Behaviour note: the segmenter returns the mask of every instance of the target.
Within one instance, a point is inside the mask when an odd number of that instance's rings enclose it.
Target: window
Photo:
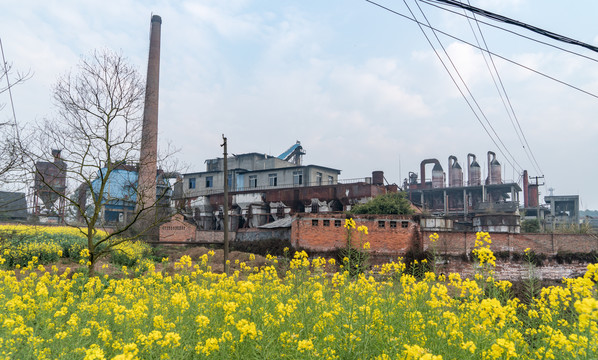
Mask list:
[[[277,186],[277,174],[269,174],[269,185],[272,186]]]
[[[409,224],[409,222],[407,221],[403,221],[401,224],[402,228],[408,228]]]
[[[330,226],[330,220],[323,220],[323,226]]]
[[[333,185],[334,184],[334,180],[333,176],[328,176],[328,183],[329,185]]]
[[[381,220],[382,221],[378,221],[378,227],[380,228],[384,228],[385,226],[385,221]]]
[[[334,226],[336,227],[340,227],[341,225],[341,220],[335,220],[334,222]]]
[[[318,185],[322,185],[322,173],[320,172],[316,172],[316,184]]]
[[[232,189],[233,189],[233,175],[234,174],[230,173],[228,175],[228,186],[229,190]]]
[[[396,228],[397,226],[397,225],[396,221],[390,221],[389,223],[389,227],[392,228]]]
[[[303,176],[303,170],[293,171],[293,184],[295,185],[299,185],[303,184],[303,180],[302,182]]]
[[[206,183],[205,181],[206,186],[204,187],[208,188],[212,188],[213,186],[213,176],[207,176],[206,179]]]
[[[312,220],[312,226],[318,226],[318,221],[319,220],[316,219]]]
[[[195,189],[196,183],[196,179],[194,178],[189,178],[189,189]]]
[[[249,178],[249,187],[252,188],[256,188],[257,186],[257,175],[250,175]]]

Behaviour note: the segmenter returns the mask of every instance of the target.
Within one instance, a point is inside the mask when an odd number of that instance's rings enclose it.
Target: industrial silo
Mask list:
[[[435,188],[443,188],[444,186],[444,172],[442,167],[440,163],[436,163],[433,168],[432,171],[432,187]]]
[[[461,167],[458,162],[457,156],[450,155],[448,159],[449,163],[449,187],[459,187],[463,185],[463,172]]]
[[[488,177],[485,184],[502,184],[501,177],[501,167],[500,163],[496,159],[496,155],[493,151],[488,151]]]
[[[471,186],[477,186],[481,185],[481,169],[479,165],[476,160],[476,156],[473,154],[469,153],[468,156],[468,185]],[[469,160],[472,158],[474,160]]]

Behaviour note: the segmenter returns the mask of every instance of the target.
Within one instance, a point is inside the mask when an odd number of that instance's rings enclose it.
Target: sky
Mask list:
[[[81,57],[104,47],[119,52],[146,77],[151,14],[162,16],[159,122],[159,148],[164,149],[170,144],[179,149],[175,156],[184,164],[184,172],[205,171],[204,160],[222,156],[222,135],[227,136],[229,154],[256,152],[277,156],[299,140],[306,151],[303,164],[316,164],[341,170],[340,179],[363,178],[380,169],[388,182],[401,185],[410,171],[418,173],[421,160],[437,158],[447,172],[448,156],[454,155],[465,169],[469,152],[476,155],[484,173],[487,169],[486,153],[493,150],[502,166],[504,181],[521,182],[522,170],[527,169],[530,176],[543,176],[541,195],[580,195],[581,209],[598,209],[598,146],[598,99],[515,64],[520,64],[593,94],[598,94],[598,62],[526,39],[488,25],[480,24],[481,32],[489,50],[500,56],[484,57],[478,49],[438,33],[442,48],[429,30],[427,34],[436,45],[432,48],[417,24],[364,0],[283,0],[271,1],[229,0],[161,1],[157,0],[43,1],[0,0],[0,35],[6,59],[14,68],[33,73],[31,78],[12,91],[18,123],[24,126],[57,116],[51,90],[58,77],[75,68]],[[469,0],[475,6],[593,45],[598,45],[598,28],[595,24],[598,2],[591,0],[571,2],[552,0]],[[380,4],[404,15],[414,14],[438,29],[469,42],[476,42],[468,18],[419,2],[421,13],[415,1],[379,0]],[[517,27],[477,18],[488,23],[598,60],[598,54],[583,48],[558,42]],[[457,79],[462,78],[461,92],[470,91],[482,111],[473,112],[434,51],[438,52]],[[488,70],[495,67],[507,94],[501,98],[496,85],[497,75]],[[9,106],[0,111],[1,120],[13,119]],[[0,95],[0,104],[10,101],[6,92]],[[515,116],[506,111],[512,106]]]

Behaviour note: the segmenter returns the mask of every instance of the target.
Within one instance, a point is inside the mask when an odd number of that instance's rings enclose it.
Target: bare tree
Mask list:
[[[0,102],[0,112],[2,116],[0,119],[0,185],[5,185],[14,181],[15,176],[9,176],[9,175],[18,173],[18,170],[22,170],[22,153],[20,148],[23,146],[18,127],[15,110],[12,106],[12,94],[11,89],[32,77],[31,71],[23,72],[14,69],[12,64],[7,62],[4,55],[4,50],[0,40],[0,53],[2,57],[2,65],[0,69],[0,95],[8,94],[8,98],[11,103],[10,111],[5,111],[8,103],[4,101]]]
[[[89,274],[94,275],[97,260],[114,249],[114,246],[142,235],[147,228],[133,231],[145,213],[160,206],[169,189],[165,181],[159,185],[155,202],[139,204],[137,200],[139,192],[137,181],[139,155],[141,134],[144,85],[137,71],[125,61],[121,55],[108,51],[96,51],[79,64],[76,72],[67,74],[58,80],[53,93],[58,110],[57,120],[45,122],[37,131],[38,145],[35,161],[36,190],[49,205],[45,207],[48,212],[55,211],[67,225],[82,224],[81,231],[87,238],[87,248],[90,256]],[[124,218],[116,220],[108,235],[100,237],[97,230],[105,226],[109,207],[118,207],[123,210]],[[72,211],[70,216],[59,210],[61,202]],[[49,149],[55,149],[53,162],[48,159]]]

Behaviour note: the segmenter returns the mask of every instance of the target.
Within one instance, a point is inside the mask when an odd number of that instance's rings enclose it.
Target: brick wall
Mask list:
[[[159,241],[168,242],[184,242],[195,241],[195,237],[196,227],[192,224],[184,221],[183,215],[177,214],[168,222],[161,225],[159,229]]]
[[[368,227],[369,235],[363,236],[363,242],[369,242],[371,255],[377,256],[403,254],[419,244],[419,226],[412,220],[411,216],[383,215],[357,215],[353,217],[357,226],[364,225]],[[343,226],[346,216],[342,213],[323,213],[319,214],[297,214],[292,223],[291,232],[291,243],[293,247],[315,252],[325,252],[332,251],[346,246],[346,230]],[[359,245],[360,240],[356,230],[354,230],[353,244]]]
[[[494,252],[514,252],[523,253],[526,248],[529,248],[538,254],[555,255],[559,252],[572,253],[585,253],[593,251],[598,251],[598,237],[585,234],[529,234],[491,233],[492,243],[490,247]],[[458,255],[471,252],[474,246],[476,237],[476,233],[472,232],[437,232],[439,236],[439,240],[434,245],[439,254]],[[429,235],[434,232],[423,231],[423,248],[427,249],[432,245],[429,240]]]
[[[587,270],[588,263],[584,262],[575,262],[568,264],[560,264],[555,261],[544,261],[542,266],[539,266],[534,269],[534,274],[539,280],[560,283],[563,278],[572,278],[582,276]],[[495,278],[500,280],[517,281],[528,279],[530,277],[528,263],[524,261],[500,260],[496,260],[495,274]],[[455,259],[450,259],[447,263],[437,264],[437,270],[442,273],[448,274],[453,273],[459,273],[463,277],[473,278],[475,274],[473,262],[465,262]]]
[[[224,235],[224,231],[214,231],[198,230],[196,233],[195,241],[203,243],[223,243]],[[236,232],[229,231],[229,241],[231,242],[235,240],[236,236]]]

